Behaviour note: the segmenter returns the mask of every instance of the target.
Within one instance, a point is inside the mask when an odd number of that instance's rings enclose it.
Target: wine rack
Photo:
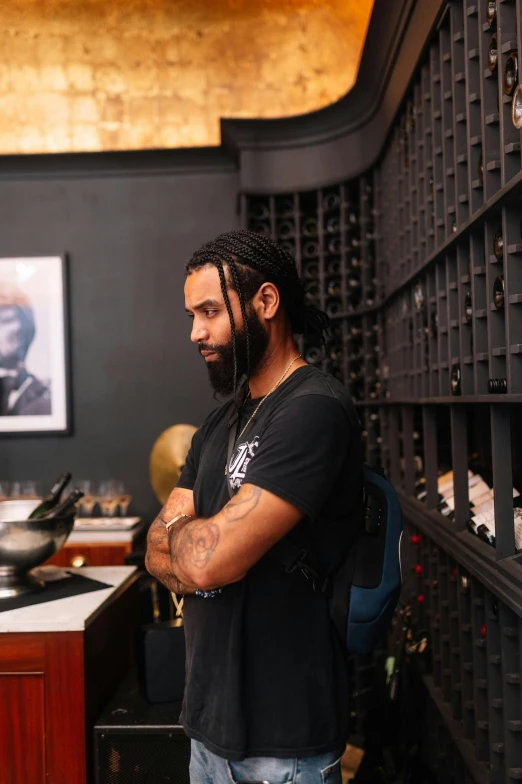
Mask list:
[[[520,669],[522,600],[522,521],[515,509],[522,506],[516,491],[522,492],[522,78],[518,71],[518,51],[522,52],[522,0],[452,0],[446,3],[420,60],[376,166],[354,179],[310,193],[243,196],[243,224],[287,243],[303,276],[311,302],[328,311],[334,327],[326,346],[301,345],[306,361],[319,365],[347,385],[359,411],[367,463],[382,466],[399,491],[408,527],[423,541],[421,554],[406,536],[405,556],[422,568],[423,580],[440,585],[436,592],[424,581],[411,599],[433,639],[433,674],[426,678],[426,688],[438,718],[429,731],[439,733],[441,746],[455,737],[466,774],[455,764],[455,780],[501,782],[522,779],[522,697],[516,670]],[[485,506],[476,515],[474,481],[487,486]],[[450,509],[439,493],[440,475],[451,475]],[[281,236],[281,223],[290,218],[287,236]]]
[[[416,527],[408,524],[405,529],[404,566],[413,618],[413,629],[429,629],[432,666],[430,675],[423,675],[426,688],[453,737],[474,781],[499,784],[522,778],[522,693],[520,683],[520,656],[522,649],[522,621],[513,596],[499,598],[498,586],[490,575],[486,585],[450,554]],[[442,751],[440,743],[432,746],[432,754]]]
[[[371,179],[364,176],[353,181],[317,191],[271,196],[249,196],[244,198],[243,223],[247,228],[270,236],[284,246],[294,258],[303,281],[307,301],[325,311],[332,321],[329,339],[324,347],[318,341],[300,340],[300,350],[308,363],[319,366],[347,385],[354,400],[363,402],[367,400],[376,401],[386,394],[386,380],[381,377],[380,353],[383,336],[383,321],[375,310],[376,303],[382,300],[384,290],[378,272],[375,212]],[[362,410],[361,417],[364,421],[368,463],[379,464],[382,442],[380,417],[375,412]]]

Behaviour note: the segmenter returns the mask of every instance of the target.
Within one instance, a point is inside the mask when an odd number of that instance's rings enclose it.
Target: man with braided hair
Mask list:
[[[307,305],[292,256],[270,239],[247,230],[225,233],[196,252],[186,268],[185,307],[192,321],[191,339],[204,357],[214,391],[230,399],[210,414],[195,435],[179,483],[148,533],[147,569],[172,591],[185,595],[186,684],[181,721],[192,742],[190,772],[192,784],[228,784],[232,781],[307,784],[341,784],[340,758],[348,736],[350,710],[345,648],[330,622],[324,578],[342,562],[361,525],[362,459],[359,421],[351,398],[341,383],[303,360],[296,346],[295,333],[322,339],[329,322],[325,314]],[[307,551],[306,560],[320,580],[312,580],[306,568],[285,569],[276,554],[287,542]]]

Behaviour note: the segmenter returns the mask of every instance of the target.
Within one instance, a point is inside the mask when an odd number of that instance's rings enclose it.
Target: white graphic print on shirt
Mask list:
[[[237,447],[229,465],[228,474],[230,485],[232,489],[238,489],[241,485],[246,474],[247,467],[259,445],[259,437],[257,436],[250,442],[241,443]]]

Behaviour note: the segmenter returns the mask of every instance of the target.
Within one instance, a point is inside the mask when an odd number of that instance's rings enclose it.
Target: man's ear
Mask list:
[[[281,301],[279,292],[276,286],[270,282],[265,282],[260,288],[258,292],[262,314],[265,319],[273,319],[279,310]]]

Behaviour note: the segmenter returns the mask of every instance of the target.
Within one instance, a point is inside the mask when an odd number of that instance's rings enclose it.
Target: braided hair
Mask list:
[[[232,310],[228,296],[224,265],[228,267],[230,274],[229,283],[238,295],[245,330],[247,379],[250,371],[250,351],[245,302],[249,302],[262,285],[267,282],[273,283],[278,289],[284,309],[288,317],[293,333],[316,338],[325,344],[325,333],[328,329],[330,320],[324,312],[306,302],[303,286],[294,260],[288,252],[268,236],[247,230],[227,232],[208,242],[195,252],[186,266],[187,275],[207,265],[216,266],[220,279],[221,289],[231,325],[234,371],[234,399],[236,395],[238,367],[236,351],[236,332]]]

